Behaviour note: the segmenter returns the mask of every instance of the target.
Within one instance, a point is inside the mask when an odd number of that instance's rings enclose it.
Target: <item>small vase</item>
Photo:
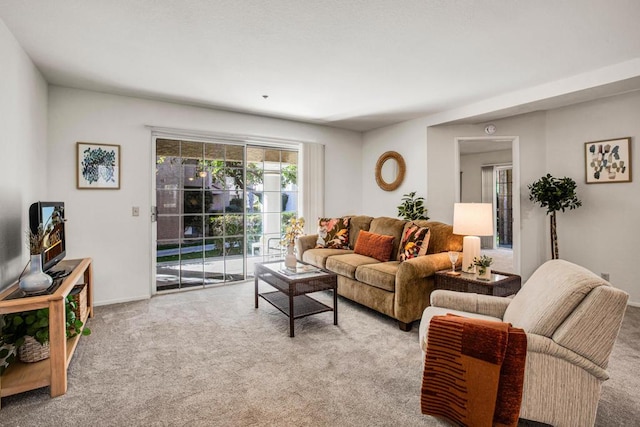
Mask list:
[[[491,268],[489,267],[481,268],[483,267],[477,267],[477,278],[481,280],[487,280],[487,281],[491,279]]]
[[[292,244],[287,246],[287,253],[285,257],[285,267],[289,268],[290,269],[295,269],[297,264],[297,260],[295,255],[294,252],[294,245]]]
[[[31,255],[30,269],[28,274],[20,279],[19,284],[19,288],[26,293],[31,293],[43,291],[50,287],[52,283],[52,278],[42,271],[41,253],[36,255]]]

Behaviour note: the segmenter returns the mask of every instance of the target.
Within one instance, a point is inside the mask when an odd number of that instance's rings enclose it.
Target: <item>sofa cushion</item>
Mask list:
[[[599,286],[608,286],[607,282],[583,267],[561,260],[557,259],[546,262],[535,271],[516,295],[506,309],[503,320],[530,333],[541,335],[550,338],[556,330],[592,290]]]
[[[330,257],[336,255],[350,254],[354,251],[345,249],[331,249],[318,248],[314,249],[309,249],[303,252],[302,261],[306,262],[313,265],[317,267],[324,268],[326,267],[326,260]]]
[[[363,255],[377,259],[378,261],[385,262],[389,261],[393,250],[393,243],[394,237],[392,236],[371,233],[363,230],[359,234],[359,236],[355,246],[354,251],[357,254]]]
[[[319,218],[318,236],[316,248],[347,249],[349,249],[349,226],[350,220],[349,216],[344,218]]]
[[[373,217],[362,215],[359,216],[354,216],[350,217],[349,236],[349,246],[352,250],[354,248],[356,243],[360,230],[369,231],[370,227],[370,224],[373,219]]]
[[[355,273],[357,268],[362,265],[377,263],[380,262],[373,258],[358,254],[352,253],[351,254],[337,255],[328,258],[326,262],[326,269],[340,275],[353,279],[355,279]]]
[[[373,233],[394,236],[394,241],[393,250],[391,256],[393,260],[397,259],[398,250],[402,236],[402,232],[407,221],[395,218],[382,217],[372,219],[369,231]]]
[[[451,225],[435,221],[415,220],[414,223],[421,227],[428,227],[430,230],[430,238],[427,250],[427,255],[444,252],[453,251],[462,252],[463,235],[453,235],[453,228]]]
[[[403,261],[417,257],[426,255],[430,236],[430,231],[428,227],[420,227],[412,222],[406,224],[404,230],[398,253],[398,260]]]
[[[396,275],[400,262],[398,261],[389,261],[380,263],[364,265],[360,266],[356,269],[355,278],[359,281],[378,288],[395,293],[395,287]]]

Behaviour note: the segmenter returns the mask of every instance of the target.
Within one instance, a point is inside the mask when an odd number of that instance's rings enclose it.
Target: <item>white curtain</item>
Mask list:
[[[495,192],[496,194],[495,185],[494,166],[484,166],[481,168],[482,174],[482,203],[491,203],[493,206],[494,236],[485,236],[481,237],[481,247],[484,249],[494,249],[495,223]]]
[[[324,216],[324,145],[313,143],[303,143],[301,151],[301,163],[302,172],[300,175],[302,179],[302,199],[300,216],[305,217],[305,234],[315,234],[317,231],[317,219]]]

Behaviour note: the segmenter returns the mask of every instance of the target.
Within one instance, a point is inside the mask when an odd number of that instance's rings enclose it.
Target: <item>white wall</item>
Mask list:
[[[2,165],[0,169],[0,289],[9,285],[17,279],[29,257],[25,234],[28,228],[28,210],[31,203],[44,199],[47,194],[47,183],[45,173],[47,166],[47,86],[42,76],[2,21],[0,20],[0,149],[2,155]]]
[[[382,216],[397,217],[397,207],[401,202],[402,195],[414,191],[420,196],[426,197],[427,190],[426,169],[427,151],[425,126],[419,126],[412,122],[405,122],[400,124],[386,127],[366,133],[362,153],[362,174],[361,178],[363,191],[361,214],[373,216]],[[391,191],[384,191],[378,187],[375,178],[375,167],[378,159],[385,151],[395,151],[402,155],[406,164],[406,174],[403,182],[398,189]],[[428,210],[428,216],[432,216]]]
[[[352,195],[362,193],[361,180],[362,139],[360,133],[321,126],[122,96],[51,86],[49,90],[49,163],[53,166],[48,167],[49,197],[66,201],[68,245],[68,258],[91,256],[94,260],[95,301],[98,305],[149,297],[151,287],[151,226],[149,217],[152,187],[152,173],[151,132],[145,125],[260,136],[325,143],[325,215],[335,216],[362,211],[360,198]],[[121,190],[76,190],[76,141],[121,144]],[[131,206],[140,206],[141,216],[131,217]]]
[[[583,203],[582,208],[558,214],[558,228],[559,250],[561,258],[575,262],[597,273],[609,273],[611,283],[629,293],[631,302],[640,305],[640,279],[637,273],[640,256],[635,245],[635,240],[640,237],[640,223],[638,216],[640,209],[640,150],[637,145],[640,132],[640,91],[551,111],[547,115],[547,158],[548,172],[557,177],[569,176],[578,183],[578,194]],[[632,137],[632,176],[633,181],[629,183],[601,184],[585,184],[584,142],[612,139],[619,137]]]
[[[529,201],[528,185],[547,173],[558,177],[569,176],[577,182],[579,196],[583,202],[583,208],[558,214],[559,249],[561,258],[577,263],[596,273],[609,273],[612,284],[630,293],[631,304],[640,305],[640,282],[634,273],[638,258],[632,240],[640,234],[640,224],[636,218],[640,208],[640,185],[637,178],[631,183],[586,185],[584,167],[584,142],[632,136],[633,167],[637,170],[640,162],[636,141],[640,131],[640,123],[637,118],[640,107],[640,92],[635,92],[544,112],[537,112],[495,121],[499,132],[493,137],[518,137],[519,168],[521,216],[520,230],[521,240],[520,273],[525,281],[537,267],[550,258],[549,223],[544,210]],[[455,159],[455,137],[484,137],[483,125],[444,125],[427,127],[426,123],[433,118],[421,118],[364,134],[363,163],[365,170],[367,155],[373,159],[372,149],[377,156],[400,140],[404,151],[422,153],[426,133],[426,168],[407,169],[407,175],[411,182],[427,182],[427,205],[431,219],[451,223],[456,190],[454,165]],[[370,202],[366,191],[363,200],[364,212],[375,211],[375,200]],[[364,173],[363,187],[376,184],[367,183]]]
[[[514,265],[520,265],[520,273],[525,280],[545,259],[545,213],[533,207],[528,200],[527,185],[546,173],[545,160],[545,113],[532,113],[503,120],[494,121],[498,130],[494,137],[518,137],[518,148],[514,154],[520,158],[519,172],[521,216],[520,217],[520,260],[514,260]],[[428,156],[429,206],[434,208],[438,213],[437,219],[451,224],[453,217],[453,206],[455,198],[455,172],[453,166],[455,159],[454,141],[456,137],[480,137],[484,135],[483,124],[477,125],[430,126],[427,131],[428,141]],[[518,241],[514,235],[515,248],[517,251]]]
[[[460,180],[461,184],[461,190],[462,196],[460,201],[467,203],[478,203],[482,202],[482,166],[501,164],[510,164],[512,160],[512,154],[511,150],[500,150],[488,152],[464,155],[460,155],[460,171],[462,172]],[[472,142],[467,143],[472,144]]]

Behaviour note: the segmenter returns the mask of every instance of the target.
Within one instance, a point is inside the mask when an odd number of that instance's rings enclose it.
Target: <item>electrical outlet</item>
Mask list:
[[[610,277],[610,274],[608,273],[601,273],[601,278],[602,278],[607,281],[609,281]]]
[[[133,206],[132,209],[132,216],[137,216],[135,217],[139,216],[139,207],[135,206]]]

